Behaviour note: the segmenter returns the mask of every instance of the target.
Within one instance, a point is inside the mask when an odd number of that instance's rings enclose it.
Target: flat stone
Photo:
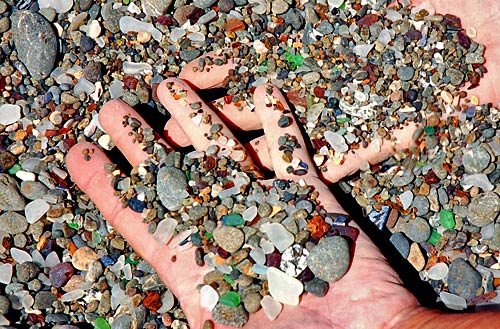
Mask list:
[[[16,267],[16,276],[19,282],[23,282],[24,283],[29,281],[36,277],[40,271],[40,269],[38,265],[33,262],[23,262],[25,263],[17,264]]]
[[[440,298],[445,305],[449,308],[455,310],[463,310],[467,308],[467,301],[462,297],[443,291],[441,291],[439,295]]]
[[[282,311],[282,304],[269,295],[265,295],[260,302],[260,303],[264,312],[270,321],[274,321]]]
[[[412,266],[418,271],[420,271],[424,268],[425,264],[425,259],[419,246],[417,243],[412,243],[410,247],[409,255],[408,255],[407,259]]]
[[[32,224],[36,222],[44,215],[45,215],[50,208],[50,205],[45,201],[41,199],[36,199],[27,204],[25,208],[25,213],[26,219],[28,223]]]
[[[341,278],[346,272],[349,266],[350,260],[349,248],[345,239],[339,236],[330,237],[324,238],[315,246],[311,250],[307,260],[307,264],[310,270],[314,273],[316,277],[328,282],[334,282]]]
[[[21,108],[19,105],[9,104],[4,104],[0,105],[0,124],[5,125],[10,125],[18,121],[21,117]]]
[[[35,295],[33,307],[34,309],[43,310],[48,308],[52,308],[52,304],[57,300],[57,296],[53,293],[50,291],[40,291]]]
[[[38,80],[42,80],[48,76],[54,67],[58,46],[57,37],[51,24],[40,14],[27,10],[16,12],[13,16],[13,33],[14,41],[19,58],[23,63],[33,77]]]
[[[403,230],[406,235],[413,241],[419,243],[426,241],[429,237],[431,233],[431,229],[426,219],[417,216],[414,220],[409,221],[403,225]]]
[[[251,293],[246,293],[242,301],[245,309],[247,311],[250,313],[254,313],[258,311],[260,309],[262,297],[259,293],[253,292]]]
[[[0,314],[4,315],[8,313],[10,306],[10,302],[8,298],[6,296],[2,295],[0,297]]]
[[[269,290],[270,295],[276,300],[284,304],[291,305],[299,305],[299,297],[302,293],[304,288],[302,282],[285,273],[274,267],[269,267],[267,271],[267,275]]]
[[[0,264],[0,283],[5,284],[10,284],[12,277],[13,272],[13,268],[12,264],[4,263],[5,264]]]
[[[407,238],[400,232],[396,232],[390,236],[390,241],[395,247],[401,255],[402,257],[407,258],[409,254],[410,248],[410,244]]]
[[[478,197],[473,198],[467,209],[467,217],[470,223],[474,225],[479,227],[483,227],[493,222],[497,217],[500,211],[500,197],[496,193],[492,192],[487,192],[476,196]]]
[[[329,289],[329,283],[316,277],[311,280],[307,282],[304,283],[304,290],[309,293],[310,293],[315,296],[322,297],[326,295]]]
[[[70,263],[63,262],[65,263],[60,263],[53,266],[50,270],[49,275],[49,279],[54,287],[59,288],[64,286],[70,279],[73,275],[74,271],[73,265],[72,267]]]
[[[462,162],[467,173],[480,173],[487,168],[491,161],[491,157],[487,150],[480,145],[475,147],[465,149],[462,158]]]
[[[402,66],[404,67],[400,67],[397,71],[397,74],[400,79],[404,81],[409,81],[413,78],[415,71],[411,66]]]
[[[413,204],[412,204],[415,209],[416,207],[417,212],[416,213],[417,216],[423,216],[427,214],[429,212],[430,208],[430,203],[428,198],[424,196],[420,195],[418,195],[414,197]]]
[[[413,201],[414,196],[412,192],[413,191],[407,190],[398,196],[404,210],[407,210],[411,205]]]
[[[167,10],[170,6],[172,4],[173,0],[142,0],[141,2],[144,13],[149,16],[156,17],[163,15]]]
[[[48,189],[43,183],[35,181],[22,181],[20,191],[23,196],[31,200],[40,199],[47,194]]]
[[[212,311],[217,304],[219,299],[219,295],[216,290],[209,285],[204,285],[200,290],[200,306],[203,308],[207,309],[208,311]]]
[[[28,227],[28,224],[25,217],[15,212],[8,211],[0,215],[0,230],[12,235],[19,234],[25,232]]]
[[[215,322],[225,325],[230,326],[237,327],[241,327],[248,322],[248,314],[244,309],[242,305],[236,306],[238,307],[233,307],[221,304],[217,304],[217,306],[213,309],[212,313],[212,317]]]
[[[159,197],[162,203],[168,210],[175,211],[179,210],[182,206],[184,198],[188,197],[188,192],[186,191],[187,185],[186,177],[182,171],[174,167],[166,166],[158,170],[157,179],[157,185],[156,189]]]
[[[74,3],[73,0],[38,0],[39,7],[42,8],[52,8],[58,13],[65,13],[72,9]]]
[[[7,174],[0,174],[0,210],[9,211],[20,211],[24,210],[26,204],[23,197],[19,194],[19,186],[14,178]]]
[[[267,234],[267,235],[271,241],[280,252],[283,252],[294,243],[294,238],[293,234],[288,231],[282,224],[278,223],[268,223],[261,225],[261,231]]]
[[[480,274],[467,262],[460,258],[456,258],[450,265],[449,270],[447,278],[449,293],[455,294],[464,298],[469,299],[475,296],[477,291],[481,286],[482,278]]]
[[[445,278],[449,271],[448,265],[446,263],[442,262],[443,263],[438,263],[431,267],[428,271],[428,275],[430,279],[435,280],[442,280]]]
[[[231,253],[235,252],[240,249],[244,242],[244,233],[239,229],[234,227],[228,226],[222,226],[214,229],[213,232],[213,237],[216,242],[225,250]]]

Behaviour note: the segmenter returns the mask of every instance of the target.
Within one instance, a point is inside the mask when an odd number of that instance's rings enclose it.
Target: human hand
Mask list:
[[[271,324],[277,328],[291,328],[300,327],[319,328],[356,326],[361,327],[385,327],[402,311],[417,307],[416,299],[402,286],[398,277],[377,249],[363,232],[356,241],[352,263],[348,273],[330,289],[326,296],[321,298],[307,294],[302,297],[299,306],[284,306],[281,315]],[[104,216],[144,259],[154,267],[160,277],[179,299],[190,325],[194,328],[201,328],[205,320],[210,318],[210,313],[200,307],[197,286],[203,282],[204,270],[195,264],[195,247],[185,250],[173,244],[163,245],[152,239],[140,214],[122,206],[111,185],[110,179],[103,166],[111,161],[95,146],[88,143],[79,143],[68,153],[67,166],[73,179],[93,200]],[[137,143],[133,143],[128,133],[130,128],[124,128],[120,120],[126,113],[143,122],[143,129],[147,125],[134,110],[120,101],[113,101],[106,104],[100,112],[100,121],[115,143],[133,165],[137,165],[147,157]],[[191,103],[199,100],[195,92],[184,81],[172,79],[161,84],[157,92],[165,107],[169,110],[198,150],[205,150],[209,142],[204,135],[211,125],[194,126],[189,114],[193,111],[188,105],[179,105],[167,89],[169,83],[186,91]],[[284,179],[303,179],[318,191],[320,204],[329,212],[343,212],[341,207],[312,169],[306,175],[298,177],[287,173],[285,164],[277,148],[270,148],[270,158],[278,177]],[[263,122],[267,144],[272,146],[276,144],[278,138],[286,132],[297,137],[299,144],[305,145],[294,119],[291,126],[282,129],[277,126],[278,113],[266,107],[264,103],[266,85],[255,90],[256,111]],[[258,328],[271,325],[262,310],[251,315],[247,327]],[[292,154],[308,164],[309,168],[315,168],[304,147],[296,150]],[[216,115],[206,105],[202,105],[202,110],[212,116],[212,122],[218,122]],[[278,90],[273,89],[273,96],[287,104]],[[89,153],[90,149],[90,160],[86,161],[82,153]],[[229,131],[224,127],[224,136],[231,136]],[[386,312],[379,312],[381,306]],[[217,324],[216,328],[224,328]],[[244,160],[248,165],[250,160]]]

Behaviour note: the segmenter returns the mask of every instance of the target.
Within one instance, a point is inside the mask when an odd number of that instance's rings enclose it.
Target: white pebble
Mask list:
[[[174,297],[171,291],[170,290],[166,290],[163,295],[161,300],[162,304],[162,306],[156,311],[160,314],[168,312],[173,308],[175,301]]]
[[[200,306],[203,308],[207,309],[208,311],[212,311],[218,302],[219,298],[219,296],[216,290],[209,285],[205,285],[201,287],[200,292]]]
[[[119,25],[122,33],[135,32],[150,32],[153,37],[156,41],[161,41],[163,35],[162,32],[157,29],[150,23],[143,22],[129,16],[124,16],[120,18]]]
[[[175,228],[178,224],[176,220],[172,218],[168,218],[160,221],[153,236],[160,244],[164,245],[168,243],[174,234]]]
[[[138,74],[136,73],[144,74],[148,74],[152,73],[152,67],[150,64],[146,63],[136,63],[128,61],[123,62],[123,69],[124,73],[129,74]]]
[[[52,252],[48,254],[45,260],[46,266],[48,267],[52,267],[60,263],[60,260],[56,252],[54,251],[52,251]]]
[[[88,26],[87,36],[93,39],[95,39],[99,37],[102,31],[101,25],[100,25],[99,21],[95,20],[92,20],[90,24]]]
[[[445,278],[447,276],[448,272],[448,267],[446,263],[437,263],[428,270],[428,275],[430,279],[435,280],[441,280]]]
[[[70,291],[61,296],[60,301],[63,302],[68,302],[75,301],[79,299],[84,296],[85,292],[83,290],[79,289],[75,289],[75,290]]]
[[[114,145],[112,141],[110,136],[107,134],[105,134],[98,138],[98,144],[103,148],[107,150],[111,150],[112,149]]]
[[[260,230],[265,233],[266,233],[269,238],[276,248],[281,252],[282,252],[292,245],[294,241],[294,235],[287,230],[282,224],[278,223],[266,223],[261,225]]]
[[[411,205],[413,201],[414,196],[412,192],[408,190],[399,195],[399,199],[402,205],[403,210],[407,210]]]
[[[256,217],[258,210],[256,206],[251,206],[244,211],[242,212],[242,216],[245,221],[251,221]]]
[[[250,254],[250,257],[258,264],[264,265],[266,261],[266,258],[264,250],[261,248],[255,247],[257,248],[252,249],[249,254]]]
[[[36,249],[33,249],[32,253],[31,251],[32,261],[37,264],[41,267],[46,267],[46,263],[43,257],[40,252]]]
[[[110,97],[111,99],[115,99],[121,97],[123,92],[123,86],[124,86],[123,82],[122,82],[118,80],[114,80],[109,87]]]
[[[439,293],[440,298],[447,307],[454,310],[462,310],[467,308],[467,304],[466,300],[462,297],[443,291]]]
[[[10,284],[13,272],[13,266],[10,264],[6,263],[4,264],[0,264],[0,283],[5,284]]]
[[[274,267],[269,267],[267,271],[267,275],[269,288],[269,292],[272,297],[279,302],[289,305],[298,305],[299,301],[299,297],[303,291],[303,284],[298,280]]]
[[[282,310],[282,304],[270,296],[266,295],[261,299],[260,303],[264,312],[270,321],[272,321],[276,319],[281,312]]]
[[[348,151],[348,146],[345,141],[345,139],[343,136],[336,132],[330,131],[325,131],[324,136],[326,140],[336,152],[342,153]]]
[[[18,121],[21,117],[21,108],[19,105],[7,104],[3,104],[1,105],[0,106],[0,124],[5,125],[9,125],[14,123]]]
[[[12,257],[16,262],[20,264],[26,262],[30,262],[33,260],[30,254],[23,250],[16,248],[11,248],[10,251]]]
[[[29,172],[22,170],[20,170],[16,172],[16,177],[17,177],[23,181],[35,181],[36,177],[34,173]]]
[[[38,0],[39,8],[53,8],[58,13],[63,13],[67,12],[73,7],[74,1],[72,0]]]
[[[37,199],[27,204],[25,208],[25,216],[28,222],[28,223],[32,224],[36,222],[49,210],[50,206],[47,202],[41,199]]]

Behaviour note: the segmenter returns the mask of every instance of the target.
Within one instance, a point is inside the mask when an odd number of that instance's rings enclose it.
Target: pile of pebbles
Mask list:
[[[482,45],[474,43],[475,29],[462,30],[459,18],[410,7],[408,3],[388,9],[385,1],[328,0],[302,1],[292,6],[288,1],[248,0],[196,0],[192,4],[182,0],[103,1],[75,0],[0,0],[0,235],[2,242],[0,249],[0,325],[18,326],[93,323],[96,328],[160,327],[187,328],[187,323],[171,292],[163,286],[153,269],[132,252],[126,242],[107,225],[90,199],[73,186],[64,164],[65,154],[77,141],[89,140],[108,150],[114,146],[98,121],[99,107],[107,100],[120,98],[132,106],[145,103],[163,113],[156,97],[156,87],[166,77],[177,76],[184,64],[210,51],[222,49],[237,60],[237,68],[227,81],[230,102],[252,108],[251,90],[269,81],[285,91],[312,142],[315,163],[325,171],[328,163],[342,164],[345,154],[368,144],[391,138],[390,130],[410,121],[427,122],[424,130],[415,137],[421,148],[369,168],[344,187],[352,193],[374,221],[394,233],[392,241],[439,293],[442,300],[453,308],[497,302],[499,229],[495,222],[498,212],[497,126],[498,110],[473,98],[465,105],[458,105],[467,95],[457,90],[467,82],[476,87],[485,71]],[[302,199],[308,218],[320,215],[328,225],[337,221],[316,209],[312,192],[299,184],[277,181],[268,193],[242,172],[222,178],[213,173],[211,184],[234,180],[254,193],[253,206],[232,195],[212,206],[244,216],[263,206],[262,197],[270,205],[289,210],[288,197]],[[186,182],[190,190],[201,193],[208,185],[200,174],[208,160],[216,169],[224,159],[216,159],[213,154],[176,155],[168,167],[192,172]],[[205,218],[210,211],[192,201],[178,233],[201,239],[200,258],[210,264],[218,254],[210,244],[210,221],[191,233],[190,215]],[[141,203],[151,190],[145,185],[137,194],[143,193],[143,200],[132,194],[126,205],[145,212],[153,234],[170,222],[161,217],[162,199],[150,202],[154,207]],[[115,181],[118,191],[138,188],[139,174]],[[220,286],[230,289],[241,275],[215,263],[227,276]],[[227,226],[244,234],[246,244],[256,247],[246,240],[259,234],[244,231],[245,226]],[[262,253],[247,251],[256,264],[262,265]],[[205,287],[207,305],[213,305],[213,291]],[[276,302],[263,297],[262,303],[275,310]],[[440,113],[456,113],[456,118],[440,119]],[[234,303],[234,293],[224,299]],[[160,175],[160,166],[149,168]]]

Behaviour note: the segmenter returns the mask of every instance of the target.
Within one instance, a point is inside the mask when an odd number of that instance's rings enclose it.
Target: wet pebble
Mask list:
[[[409,254],[410,248],[410,244],[407,238],[400,232],[395,232],[395,233],[391,235],[390,240],[391,242],[401,255],[402,257],[407,258]]]

